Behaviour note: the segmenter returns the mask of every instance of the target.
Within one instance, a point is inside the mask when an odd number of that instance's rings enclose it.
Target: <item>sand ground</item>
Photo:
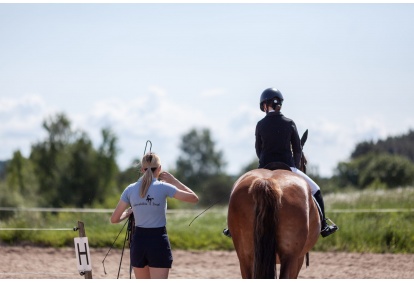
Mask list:
[[[319,252],[310,252],[310,266],[305,269],[305,263],[299,276],[300,279],[414,279],[414,254],[382,254],[329,252],[325,253]],[[0,246],[0,279],[83,279],[77,268],[75,248],[58,248],[27,246]],[[191,251],[173,250],[174,263],[170,273],[169,279],[241,279],[237,254],[233,251]],[[97,279],[117,279],[121,256],[121,250],[112,249],[105,260],[105,274],[102,262],[109,249],[97,249],[91,248],[90,252],[92,264],[92,278]],[[122,259],[121,269],[119,279],[129,279],[129,249],[125,249]]]

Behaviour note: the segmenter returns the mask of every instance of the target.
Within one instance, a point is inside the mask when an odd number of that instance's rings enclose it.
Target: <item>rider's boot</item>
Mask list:
[[[328,225],[327,220],[325,217],[324,203],[321,192],[319,189],[314,195],[314,197],[318,204],[321,210],[322,214],[322,220],[323,218],[321,225],[321,233],[322,237],[326,237],[332,234],[338,230],[339,228],[333,222],[332,224],[334,225]]]
[[[227,228],[223,230],[223,234],[228,237],[231,238],[231,236],[230,232],[228,228]]]

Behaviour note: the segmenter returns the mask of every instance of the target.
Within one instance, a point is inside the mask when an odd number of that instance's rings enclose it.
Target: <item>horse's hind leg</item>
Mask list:
[[[253,279],[252,264],[252,262],[244,262],[240,261],[240,266],[241,274],[243,279]]]
[[[242,278],[245,279],[253,279],[253,262],[254,260],[253,255],[250,251],[250,253],[241,247],[239,246],[235,246],[239,248],[237,249],[236,250],[239,261],[240,269]]]
[[[300,257],[298,260],[297,265],[297,271],[294,277],[292,277],[297,279],[303,265],[304,259],[304,257]]]
[[[300,270],[300,268],[298,268],[298,262],[297,258],[283,258],[285,259],[281,259],[280,274],[279,278],[282,279],[293,279],[297,278],[298,274],[298,270]]]

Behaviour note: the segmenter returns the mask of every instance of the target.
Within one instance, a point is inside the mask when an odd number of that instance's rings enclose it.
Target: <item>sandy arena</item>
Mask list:
[[[299,276],[300,279],[414,279],[414,254],[386,254],[332,253],[310,252],[310,266],[305,269],[305,263]],[[74,248],[50,248],[27,246],[0,246],[0,279],[84,279],[78,272]],[[241,278],[236,252],[218,251],[210,251],[206,252],[173,250],[174,261],[169,278],[174,279],[237,279]],[[92,278],[97,279],[117,279],[118,271],[122,250],[112,249],[105,260],[106,275],[102,262],[109,249],[90,249],[92,261]],[[129,279],[129,249],[125,249],[120,274],[120,279]]]

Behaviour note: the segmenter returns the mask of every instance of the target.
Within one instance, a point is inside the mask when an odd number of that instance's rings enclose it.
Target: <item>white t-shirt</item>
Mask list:
[[[154,177],[145,197],[141,199],[139,191],[142,181],[141,177],[137,182],[130,185],[125,189],[121,196],[121,200],[127,203],[132,207],[135,220],[135,226],[145,228],[156,228],[166,226],[167,197],[173,197],[178,189],[173,185],[159,181]]]

